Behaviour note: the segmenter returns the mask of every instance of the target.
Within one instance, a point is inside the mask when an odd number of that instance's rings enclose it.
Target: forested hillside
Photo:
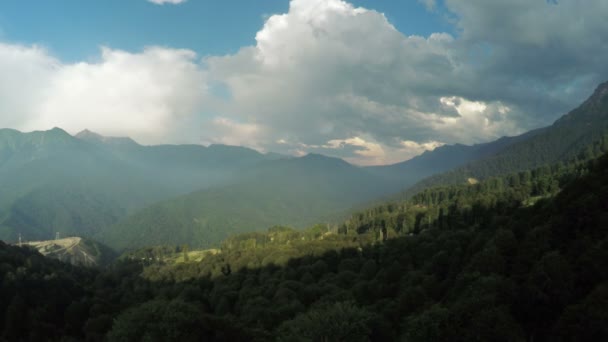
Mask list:
[[[359,214],[333,231],[322,225],[301,232],[277,227],[263,233],[236,236],[224,242],[221,251],[208,254],[200,261],[189,261],[185,252],[181,264],[168,263],[158,255],[142,260],[137,253],[104,271],[85,271],[41,258],[36,253],[0,244],[2,267],[3,338],[9,339],[69,336],[76,339],[129,341],[134,340],[168,340],[267,341],[319,340],[500,341],[596,341],[608,339],[608,278],[603,271],[608,265],[608,155],[595,161],[536,169],[467,186],[445,187],[421,193],[409,201],[386,205]]]
[[[189,244],[196,247],[210,247],[219,243],[231,234],[261,230],[274,225],[290,225],[302,228],[339,215],[354,206],[394,191],[394,184],[339,159],[312,154],[301,158],[278,160],[260,164],[244,173],[242,180],[234,184],[200,191],[150,206],[98,235],[100,240],[119,249],[139,247],[158,244]]]

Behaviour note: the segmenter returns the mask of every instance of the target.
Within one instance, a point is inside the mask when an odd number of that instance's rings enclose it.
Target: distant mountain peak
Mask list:
[[[560,118],[554,123],[558,125],[571,124],[576,122],[588,125],[596,124],[603,125],[606,121],[606,117],[608,117],[608,81],[598,85],[593,94],[581,105]]]
[[[135,141],[128,137],[107,137],[95,132],[91,131],[88,129],[84,129],[84,130],[76,134],[75,137],[82,140],[94,143],[110,144],[138,145]]]
[[[101,135],[97,133],[91,131],[87,129],[85,129],[75,135],[76,138],[83,139],[83,140],[96,139],[103,140],[104,137]]]
[[[26,145],[40,147],[51,145],[62,145],[74,143],[74,138],[68,133],[60,128],[56,127],[49,130],[43,130],[27,132],[23,132],[13,129],[8,128],[0,129],[0,144],[4,146],[10,146],[11,148],[15,148]]]
[[[598,86],[589,100],[593,102],[598,102],[604,100],[602,99],[608,98],[608,81],[604,82],[599,85]]]
[[[41,133],[55,136],[59,136],[70,137],[71,139],[71,135],[67,132],[61,128],[57,127],[53,127],[53,128],[47,131],[41,131]]]
[[[76,136],[91,135],[101,136],[101,135],[92,131],[88,129],[85,129],[76,134]]]
[[[26,136],[30,136],[33,140],[31,141],[36,141],[36,144],[42,145],[50,143],[69,143],[73,142],[73,137],[69,133],[59,127],[55,127],[51,129],[46,131],[36,131],[28,133],[24,133]]]

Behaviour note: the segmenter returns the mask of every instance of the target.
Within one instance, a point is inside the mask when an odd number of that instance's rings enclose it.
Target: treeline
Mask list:
[[[491,215],[525,206],[529,206],[540,200],[555,196],[563,187],[586,174],[591,164],[587,161],[573,160],[569,163],[558,163],[552,166],[545,166],[504,176],[489,177],[481,181],[470,178],[468,184],[442,186],[426,189],[404,201],[387,203],[354,214],[338,228],[341,233],[355,233],[359,235],[368,232],[372,233],[376,241],[398,236],[418,233],[428,228],[443,228],[447,225],[453,226],[464,225],[475,228],[484,215]],[[494,208],[495,212],[488,212],[486,208]]]

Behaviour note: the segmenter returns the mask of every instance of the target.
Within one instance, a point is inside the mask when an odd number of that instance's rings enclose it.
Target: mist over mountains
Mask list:
[[[8,129],[0,130],[0,184],[3,190],[0,196],[0,237],[15,242],[19,233],[28,240],[50,239],[58,232],[64,236],[98,237],[113,243],[115,247],[138,246],[149,242],[136,232],[130,242],[125,242],[131,234],[133,222],[147,222],[146,213],[155,212],[147,224],[152,241],[180,243],[191,240],[193,232],[199,231],[202,237],[211,232],[212,238],[200,238],[199,244],[215,243],[233,232],[261,229],[274,224],[308,225],[345,211],[353,206],[397,191],[428,173],[441,171],[440,162],[412,172],[403,172],[392,167],[360,168],[339,159],[313,154],[298,158],[269,153],[263,154],[249,148],[221,145],[171,145],[143,146],[128,138],[105,137],[87,130],[72,136],[60,128],[24,133]],[[179,216],[184,222],[179,223],[158,217],[166,205],[176,207],[183,211]],[[182,229],[189,231],[184,235],[176,234]],[[182,194],[184,198],[169,200]],[[155,205],[138,213],[147,205]]]

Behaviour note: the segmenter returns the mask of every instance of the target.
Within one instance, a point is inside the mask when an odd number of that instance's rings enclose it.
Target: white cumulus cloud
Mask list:
[[[0,44],[0,67],[3,77],[0,81],[0,96],[5,100],[0,104],[3,114],[0,118],[0,126],[28,130],[47,129],[56,126],[61,127],[73,133],[86,128],[110,135],[127,135],[146,143],[179,139],[185,129],[189,129],[200,108],[207,89],[204,72],[196,62],[196,55],[193,51],[151,47],[139,53],[134,53],[104,48],[98,61],[69,64],[60,62],[43,49],[18,45]]]
[[[381,13],[356,7],[342,0],[293,0],[287,13],[271,16],[256,36],[256,45],[244,48],[234,55],[207,58],[209,76],[224,84],[230,90],[231,98],[221,109],[223,115],[239,122],[251,122],[266,128],[265,132],[274,137],[258,143],[271,149],[298,150],[303,146],[313,147],[339,141],[360,148],[353,151],[353,161],[367,162],[371,159],[379,163],[393,158],[387,152],[402,148],[398,142],[405,139],[420,141],[439,140],[439,132],[431,120],[437,121],[437,109],[441,109],[440,97],[452,94],[436,90],[451,83],[445,78],[460,73],[460,63],[452,55],[453,37],[443,32],[426,37],[402,35]],[[468,140],[488,139],[486,135],[479,135],[472,127],[473,137]],[[355,140],[366,138],[367,145]]]

